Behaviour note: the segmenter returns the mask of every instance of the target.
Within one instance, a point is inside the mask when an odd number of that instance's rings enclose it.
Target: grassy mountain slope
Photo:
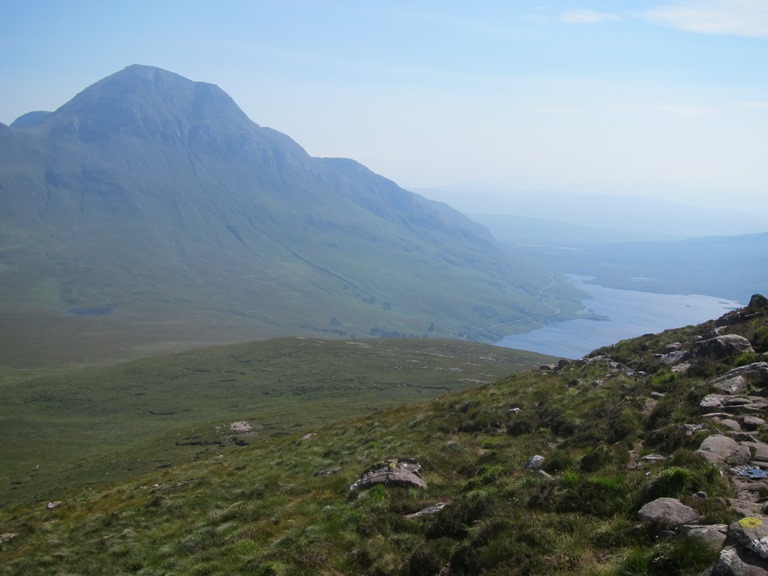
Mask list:
[[[695,453],[704,437],[726,427],[716,418],[702,418],[698,403],[713,390],[712,380],[737,365],[755,361],[768,350],[768,308],[758,306],[731,313],[719,321],[625,341],[597,351],[581,361],[549,371],[530,371],[424,403],[380,412],[324,428],[312,437],[283,437],[149,475],[105,490],[63,494],[55,508],[40,504],[7,509],[1,513],[0,574],[96,573],[177,574],[374,574],[382,575],[567,574],[697,574],[713,562],[718,552],[682,535],[660,540],[657,530],[636,520],[640,505],[662,496],[679,498],[702,514],[702,523],[730,522],[739,517],[729,504],[733,489],[719,467]],[[380,486],[351,492],[349,485],[374,462],[407,456],[420,461],[427,490]],[[689,369],[673,371],[659,359],[672,348],[691,352],[696,341],[711,337],[715,330],[748,338],[756,351],[714,358],[692,355]],[[543,455],[545,475],[524,469],[533,454]],[[411,514],[438,503],[442,510],[413,518]],[[755,440],[767,441],[765,428],[751,433]]]
[[[208,455],[238,444],[259,443],[267,438],[315,429],[322,425],[403,403],[426,399],[550,361],[550,357],[485,345],[432,339],[332,341],[301,338],[287,338],[203,349],[110,366],[72,370],[7,370],[0,374],[0,462],[0,504],[49,498],[67,487],[99,484]],[[253,429],[243,432],[232,431],[231,423],[246,420]]]
[[[54,112],[14,127],[0,126],[0,309],[6,324],[29,324],[54,311],[75,340],[85,335],[68,310],[101,309],[117,324],[104,338],[107,342],[117,334],[136,346],[177,342],[222,340],[222,331],[237,339],[295,334],[344,336],[391,335],[498,338],[511,322],[535,325],[550,309],[539,300],[539,290],[552,279],[547,271],[521,257],[502,252],[487,231],[454,210],[406,191],[351,160],[313,158],[287,136],[252,123],[224,91],[213,85],[191,81],[154,67],[132,66],[93,85]],[[547,295],[563,311],[578,308],[578,295],[564,285]],[[142,329],[146,322],[164,322],[166,333],[148,334]]]

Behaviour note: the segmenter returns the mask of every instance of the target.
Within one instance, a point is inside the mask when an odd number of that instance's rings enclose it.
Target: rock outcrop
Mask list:
[[[350,486],[350,490],[362,489],[366,489],[379,484],[396,487],[415,487],[423,489],[427,489],[427,485],[420,475],[421,466],[416,460],[408,458],[403,459],[395,459],[378,463],[362,473],[357,481]]]
[[[644,505],[638,512],[638,517],[640,520],[654,524],[661,528],[671,530],[683,525],[695,523],[699,520],[700,515],[697,511],[674,498],[663,497],[652,501]]]

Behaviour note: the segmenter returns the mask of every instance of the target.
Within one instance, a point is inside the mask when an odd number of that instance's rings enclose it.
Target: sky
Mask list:
[[[506,0],[502,1],[234,0],[221,1],[131,0],[0,0],[0,122],[8,124],[27,111],[56,109],[87,86],[131,64],[155,65],[194,80],[215,83],[228,92],[253,121],[288,134],[313,156],[349,156],[409,189],[446,188],[506,191],[539,190],[655,198],[712,207],[739,207],[768,217],[768,0]]]

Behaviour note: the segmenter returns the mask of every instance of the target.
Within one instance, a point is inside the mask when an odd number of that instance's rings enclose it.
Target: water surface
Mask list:
[[[588,309],[608,319],[604,320],[579,319],[553,323],[527,333],[511,335],[504,338],[497,345],[569,358],[580,358],[597,348],[615,343],[620,340],[704,322],[718,317],[743,304],[727,299],[698,295],[673,295],[614,289],[588,283],[589,277],[569,276],[570,283],[592,296],[583,303]]]

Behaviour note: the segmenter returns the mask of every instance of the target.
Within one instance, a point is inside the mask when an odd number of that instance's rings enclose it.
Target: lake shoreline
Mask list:
[[[509,335],[495,345],[574,359],[581,358],[595,349],[629,338],[700,323],[717,318],[730,311],[744,305],[731,299],[699,295],[674,295],[609,288],[591,283],[592,277],[569,275],[568,279],[576,287],[589,295],[585,303],[585,311],[604,318],[602,319],[578,319],[551,323],[541,328],[525,333]]]

